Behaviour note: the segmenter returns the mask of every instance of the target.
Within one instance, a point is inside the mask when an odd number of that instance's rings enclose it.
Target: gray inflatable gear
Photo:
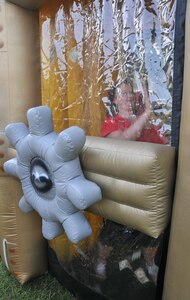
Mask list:
[[[39,213],[42,218],[42,232],[44,237],[49,240],[65,232],[71,242],[76,243],[90,235],[92,231],[90,226],[82,211],[102,198],[101,191],[97,184],[86,179],[82,171],[79,159],[79,154],[85,142],[85,136],[84,132],[81,128],[74,126],[64,130],[59,134],[55,133],[53,127],[52,114],[50,108],[46,106],[39,106],[28,110],[27,115],[29,127],[22,123],[16,123],[10,124],[6,127],[5,131],[8,138],[17,151],[17,157],[4,163],[4,171],[19,178],[21,182],[24,195],[19,202],[19,206],[23,212],[29,212],[34,209]]]

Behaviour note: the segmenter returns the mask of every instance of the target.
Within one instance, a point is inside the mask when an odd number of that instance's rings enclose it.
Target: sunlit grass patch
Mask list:
[[[58,282],[56,278],[52,277],[50,274],[46,274],[29,282],[22,285],[9,273],[0,260],[0,300],[57,300],[74,300],[75,298]]]

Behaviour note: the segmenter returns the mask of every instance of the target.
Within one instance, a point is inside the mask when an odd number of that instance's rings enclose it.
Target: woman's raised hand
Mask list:
[[[148,89],[148,83],[147,79],[145,79],[142,81],[143,95],[144,102],[145,108],[145,112],[148,114],[150,114],[152,110],[151,103],[150,104],[150,99]]]
[[[155,117],[152,107],[149,95],[148,86],[148,82],[146,78],[141,81],[141,82],[143,90],[143,96],[145,108],[145,112],[147,115],[149,120],[150,119],[154,119]]]

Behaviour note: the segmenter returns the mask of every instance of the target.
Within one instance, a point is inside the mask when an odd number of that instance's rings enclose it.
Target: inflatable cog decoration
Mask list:
[[[52,114],[50,108],[46,106],[39,106],[28,110],[27,113],[29,128],[23,123],[13,123],[8,125],[5,130],[6,134],[12,145],[16,149],[17,157],[7,161],[4,165],[4,171],[19,178],[21,182],[24,196],[19,200],[19,206],[22,211],[27,213],[35,209],[42,218],[42,233],[45,238],[49,240],[65,232],[71,242],[76,243],[87,237],[91,234],[91,227],[84,215],[82,211],[102,198],[101,190],[95,183],[90,181],[85,178],[80,165],[79,154],[85,142],[85,135],[83,130],[76,126],[70,127],[58,134],[54,131],[53,127]]]

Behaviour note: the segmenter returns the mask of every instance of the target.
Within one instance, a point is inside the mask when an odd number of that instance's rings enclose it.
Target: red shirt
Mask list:
[[[127,119],[126,119],[121,116],[117,114],[117,115],[109,117],[106,117],[101,130],[101,136],[105,137],[111,133],[118,130],[124,130],[130,127],[131,125],[131,121]],[[158,127],[154,125],[150,125],[150,126],[142,130],[141,135],[136,141],[149,142],[161,144],[168,144],[168,142],[167,138],[160,134],[159,130],[158,132]]]

